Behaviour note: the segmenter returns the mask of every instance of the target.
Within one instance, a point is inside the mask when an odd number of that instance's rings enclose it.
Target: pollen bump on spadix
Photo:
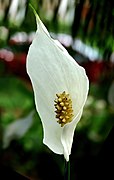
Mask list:
[[[69,94],[68,94],[64,91],[63,93],[57,94],[56,93],[56,98],[54,102],[56,103],[54,104],[56,111],[55,109],[56,116],[54,116],[58,119],[57,121],[61,126],[62,127],[66,124],[72,121],[73,116],[72,101]]]

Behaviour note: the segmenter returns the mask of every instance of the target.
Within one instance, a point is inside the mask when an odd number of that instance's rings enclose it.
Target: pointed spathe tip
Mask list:
[[[40,19],[35,9],[30,2],[29,5],[33,12],[35,16],[39,21]]]
[[[42,22],[34,7],[29,3],[29,5],[33,12],[36,18],[37,28],[37,30],[40,26],[41,28],[39,29],[43,29],[46,34],[50,37],[50,36],[47,29],[46,28]]]

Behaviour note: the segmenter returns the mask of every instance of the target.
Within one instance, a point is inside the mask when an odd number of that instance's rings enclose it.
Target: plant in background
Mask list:
[[[36,34],[32,43],[29,49],[27,57],[27,72],[31,80],[35,97],[35,102],[37,111],[40,115],[43,127],[44,133],[43,143],[49,147],[52,151],[58,154],[63,154],[67,162],[69,161],[69,156],[71,153],[71,148],[72,146],[74,133],[76,126],[80,119],[82,114],[83,108],[87,98],[89,86],[89,82],[84,69],[80,66],[77,63],[69,54],[65,48],[56,40],[52,39],[49,33],[37,14],[33,8],[33,10],[36,17],[37,27]]]

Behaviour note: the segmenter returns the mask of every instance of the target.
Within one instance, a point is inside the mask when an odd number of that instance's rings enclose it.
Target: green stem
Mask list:
[[[70,161],[67,162],[65,159],[65,167],[64,180],[70,180]]]

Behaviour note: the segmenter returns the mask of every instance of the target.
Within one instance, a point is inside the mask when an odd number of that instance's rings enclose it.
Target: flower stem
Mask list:
[[[65,169],[64,176],[64,180],[70,180],[70,161],[67,162],[65,159]]]

